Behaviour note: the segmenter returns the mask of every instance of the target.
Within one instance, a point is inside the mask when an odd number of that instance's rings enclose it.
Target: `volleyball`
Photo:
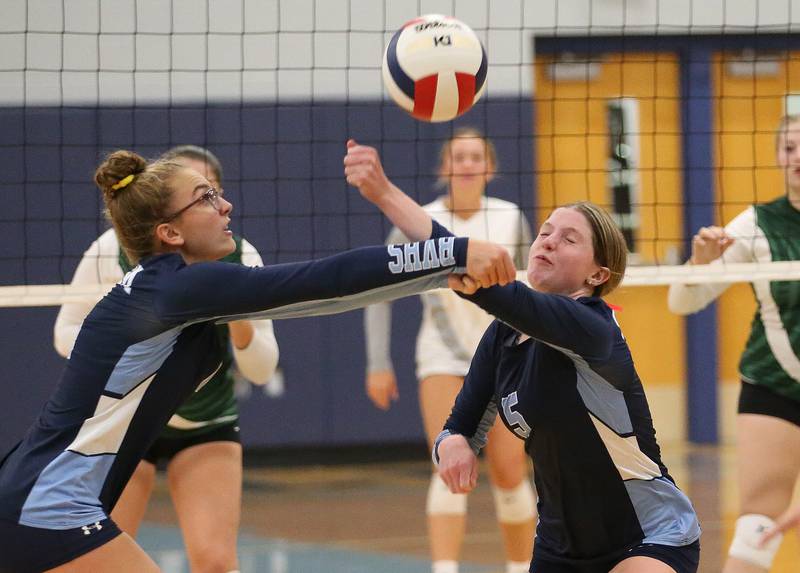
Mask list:
[[[481,96],[485,85],[487,66],[487,57],[483,46],[474,31],[461,21],[448,16],[432,14],[419,17],[404,24],[392,37],[385,50],[382,68],[384,82],[391,97],[398,105],[417,119],[430,122],[439,122],[451,120],[468,111]]]

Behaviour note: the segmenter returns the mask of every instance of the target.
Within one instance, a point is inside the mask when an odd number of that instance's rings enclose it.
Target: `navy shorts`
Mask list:
[[[156,440],[145,454],[143,460],[155,465],[161,462],[167,463],[181,451],[196,445],[214,442],[241,442],[238,422],[231,424],[226,424],[202,433],[192,433],[186,436],[176,437],[161,437]]]
[[[699,540],[688,545],[682,546],[672,546],[652,544],[640,544],[627,551],[620,557],[590,564],[574,564],[550,561],[545,558],[538,558],[534,549],[534,558],[530,569],[530,573],[607,573],[623,560],[636,556],[650,557],[668,565],[677,573],[696,573],[699,565],[700,551]]]
[[[76,528],[61,530],[39,528],[26,526],[11,522],[0,520],[0,573],[38,573],[67,563],[109,542],[122,533],[115,523],[110,518]]]

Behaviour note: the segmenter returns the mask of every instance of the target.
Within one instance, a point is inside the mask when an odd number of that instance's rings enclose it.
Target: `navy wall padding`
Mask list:
[[[0,237],[0,285],[68,283],[84,250],[105,228],[100,195],[91,182],[94,168],[105,153],[124,147],[154,158],[172,145],[192,143],[208,147],[219,156],[225,169],[225,191],[234,204],[233,227],[258,248],[267,264],[328,255],[350,247],[383,242],[390,228],[385,219],[344,182],[342,161],[348,136],[380,147],[390,177],[420,202],[434,199],[438,148],[454,124],[422,124],[386,102],[353,101],[334,103],[192,107],[86,108],[0,108]],[[420,313],[418,299],[406,299],[395,304],[392,350],[400,382],[401,400],[386,414],[373,407],[364,393],[364,347],[361,311],[323,318],[282,321],[275,325],[286,383],[284,397],[270,398],[257,388],[242,403],[242,435],[247,446],[366,444],[423,440],[412,354]],[[0,309],[1,345],[4,364],[0,395],[0,451],[18,441],[57,382],[63,363],[51,346],[55,307],[43,308]],[[455,125],[474,125],[488,132],[498,148],[501,172],[488,193],[522,204],[530,221],[534,221],[532,106],[530,99],[495,99],[479,104]]]

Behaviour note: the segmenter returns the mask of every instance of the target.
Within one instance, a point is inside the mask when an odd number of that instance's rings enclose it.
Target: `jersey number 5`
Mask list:
[[[524,418],[521,413],[511,409],[518,404],[517,392],[516,391],[501,399],[501,403],[504,416],[508,425],[512,427],[515,434],[526,440],[531,434],[531,428]]]

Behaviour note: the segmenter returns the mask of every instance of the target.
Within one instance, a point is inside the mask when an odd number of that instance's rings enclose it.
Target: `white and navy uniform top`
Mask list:
[[[421,380],[435,374],[447,374],[462,377],[467,373],[471,359],[483,333],[492,321],[492,317],[478,307],[464,300],[448,289],[421,293],[422,318],[416,344],[416,377]],[[524,214],[516,204],[497,198],[483,196],[479,209],[468,218],[463,218],[448,208],[443,196],[422,207],[431,218],[451,231],[454,235],[490,241],[505,247],[518,268],[524,267],[531,238],[530,228]],[[371,372],[393,370],[390,351],[391,305],[386,302],[369,306],[365,311],[365,338],[367,346],[367,370]],[[392,228],[386,243],[400,243],[409,240],[396,228]]]
[[[599,297],[585,297],[575,300],[564,296],[539,293],[518,282],[480,291],[468,298],[499,318],[486,330],[438,444],[449,434],[465,435],[476,452],[485,443],[486,433],[498,411],[504,424],[525,443],[526,452],[532,457],[539,501],[535,553],[546,559],[583,565],[617,556],[642,542],[682,547],[699,539],[700,527],[689,499],[678,489],[661,460],[649,407],[627,344],[611,310]]]
[[[114,287],[86,317],[58,386],[27,433],[0,464],[0,520],[27,526],[55,530],[76,528],[102,521],[109,515],[138,462],[181,403],[219,368],[225,351],[214,332],[216,323],[243,318],[287,318],[341,312],[381,300],[445,286],[447,274],[465,267],[467,239],[446,236],[436,224],[431,239],[419,243],[361,248],[315,261],[251,268],[232,263],[206,262],[187,265],[179,254],[161,254],[145,258]]]

